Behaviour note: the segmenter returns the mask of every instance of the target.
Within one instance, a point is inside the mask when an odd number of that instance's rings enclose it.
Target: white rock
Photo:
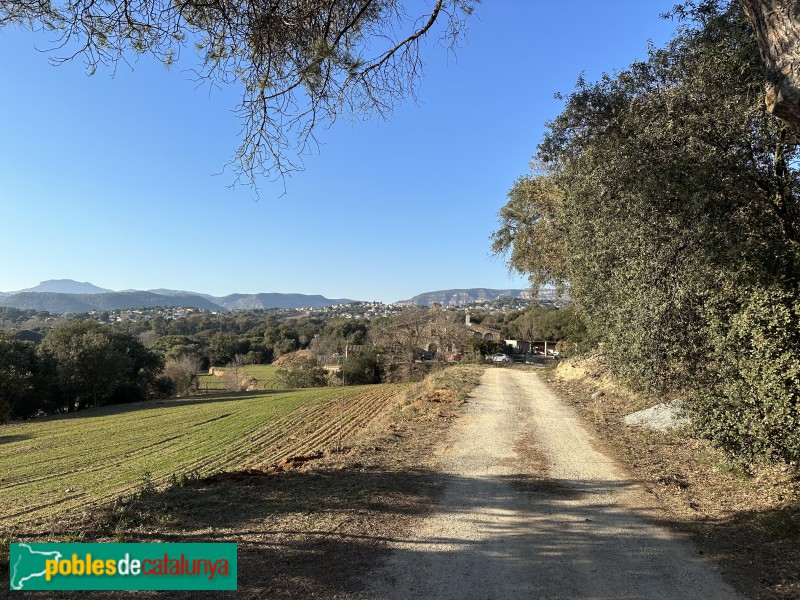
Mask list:
[[[684,414],[684,407],[682,402],[677,400],[670,402],[657,404],[649,408],[630,414],[623,418],[624,423],[631,426],[640,426],[659,431],[669,431],[686,425],[690,423],[690,419]]]

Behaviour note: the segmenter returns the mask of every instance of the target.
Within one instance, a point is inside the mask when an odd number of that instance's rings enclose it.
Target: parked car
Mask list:
[[[497,353],[499,354],[492,355],[491,360],[494,363],[511,363],[511,358],[507,354],[501,353]]]
[[[450,362],[457,362],[463,359],[464,355],[460,352],[456,352],[449,357]]]

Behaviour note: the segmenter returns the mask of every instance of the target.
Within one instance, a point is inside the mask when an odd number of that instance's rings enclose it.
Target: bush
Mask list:
[[[177,393],[177,388],[175,382],[168,375],[160,375],[152,382],[150,392],[151,397],[158,399],[163,399],[170,398]]]
[[[383,362],[377,350],[373,348],[368,348],[359,351],[348,356],[347,360],[342,365],[341,370],[341,374],[344,379],[344,383],[348,385],[356,385],[380,383],[384,372]]]
[[[182,396],[196,392],[198,385],[198,374],[201,370],[201,361],[196,355],[190,354],[184,354],[176,358],[168,360],[164,369],[164,375],[174,382],[174,391],[177,395]]]
[[[255,382],[254,378],[245,372],[242,367],[245,363],[245,357],[242,355],[236,355],[233,361],[226,366],[223,372],[222,377],[225,389],[234,392],[238,392],[247,391]]]
[[[328,380],[328,374],[326,370],[318,364],[316,360],[310,359],[303,359],[298,361],[288,368],[283,368],[276,371],[277,376],[284,384],[287,388],[299,388],[326,387]]]
[[[714,370],[698,393],[699,397],[693,408],[699,432],[717,442],[731,453],[750,460],[762,455],[800,463],[800,293],[774,289],[758,289],[752,293],[738,312],[731,317],[729,323],[717,322],[709,329],[714,354],[712,366]]]

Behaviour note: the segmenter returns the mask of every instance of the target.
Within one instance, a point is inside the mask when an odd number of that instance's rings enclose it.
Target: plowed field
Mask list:
[[[250,468],[337,445],[340,436],[345,443],[392,406],[394,396],[403,388],[396,385],[378,385],[349,388],[330,388],[274,393],[229,394],[102,408],[76,414],[9,424],[0,427],[0,524],[13,525],[83,508],[131,491],[145,479],[157,484],[176,474],[191,473],[206,475],[222,470]]]

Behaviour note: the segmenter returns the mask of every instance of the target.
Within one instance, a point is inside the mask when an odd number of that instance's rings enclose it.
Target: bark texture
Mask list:
[[[767,69],[766,98],[767,109],[790,125],[796,132],[800,133],[800,0],[741,0],[743,8],[754,28],[763,60]]]

